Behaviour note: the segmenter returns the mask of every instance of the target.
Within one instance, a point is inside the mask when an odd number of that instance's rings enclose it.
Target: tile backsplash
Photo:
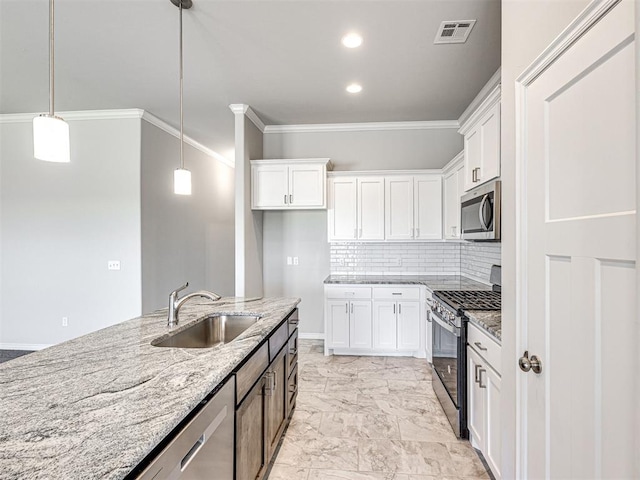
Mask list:
[[[501,251],[500,244],[489,243],[445,242],[421,243],[340,243],[330,243],[330,267],[333,274],[461,274],[483,281],[488,282],[491,264],[501,264]]]

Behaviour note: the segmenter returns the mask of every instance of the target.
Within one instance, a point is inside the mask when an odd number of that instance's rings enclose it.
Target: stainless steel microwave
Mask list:
[[[473,189],[461,197],[461,238],[466,240],[485,241],[500,241],[501,217],[501,182],[497,180],[480,186]]]

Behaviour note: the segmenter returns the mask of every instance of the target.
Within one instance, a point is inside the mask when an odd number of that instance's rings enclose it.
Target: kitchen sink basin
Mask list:
[[[223,343],[228,343],[234,339],[247,329],[256,323],[260,317],[253,315],[217,315],[207,317],[188,328],[168,337],[162,337],[151,342],[152,346],[163,347],[186,348],[208,348]]]

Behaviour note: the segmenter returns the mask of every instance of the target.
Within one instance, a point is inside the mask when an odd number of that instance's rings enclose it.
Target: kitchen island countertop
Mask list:
[[[245,313],[262,315],[261,319],[231,342],[211,348],[195,349],[163,348],[151,346],[151,341],[168,333],[166,309],[126,321],[43,350],[0,364],[0,479],[122,479],[136,467],[161,441],[263,341],[300,302],[300,298],[269,298],[254,300],[224,298],[214,303],[203,300],[188,302],[180,310],[180,324],[173,332],[184,329],[203,317],[218,313]]]
[[[492,311],[470,310],[465,312],[465,314],[469,319],[473,323],[488,333],[497,340],[498,343],[501,343],[501,311]]]

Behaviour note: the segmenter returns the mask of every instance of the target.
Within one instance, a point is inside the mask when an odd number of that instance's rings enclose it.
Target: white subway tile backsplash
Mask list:
[[[476,243],[464,242],[458,243],[435,242],[431,243],[331,243],[330,248],[330,256],[331,274],[396,274],[409,273],[462,274],[485,282],[489,280],[491,264],[501,264],[501,247],[499,243]],[[402,260],[398,267],[398,259]]]

